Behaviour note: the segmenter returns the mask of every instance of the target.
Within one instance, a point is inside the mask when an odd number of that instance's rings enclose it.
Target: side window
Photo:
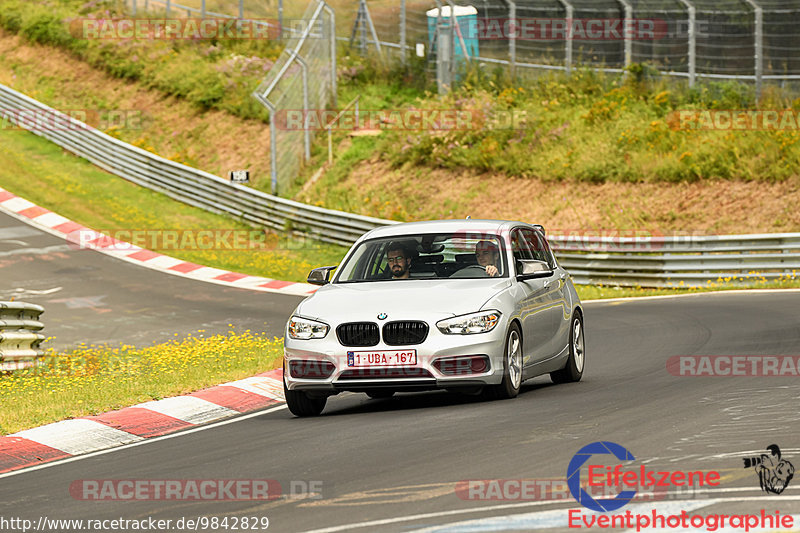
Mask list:
[[[511,242],[513,257],[514,257],[515,267],[518,260],[526,260],[534,258],[528,247],[524,237],[520,229],[512,230],[511,237]]]
[[[524,229],[522,232],[525,238],[525,240],[532,253],[532,258],[537,260],[546,262],[550,265],[549,255],[545,245],[537,232],[530,229]]]
[[[557,263],[554,254],[547,240],[544,236],[537,232],[537,234],[542,242],[546,253],[548,263],[552,269],[557,269]]]

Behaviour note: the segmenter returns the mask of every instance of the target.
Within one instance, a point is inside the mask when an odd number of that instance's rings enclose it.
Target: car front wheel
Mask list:
[[[563,369],[550,373],[551,380],[555,383],[559,383],[576,382],[581,380],[585,363],[585,347],[583,322],[581,314],[576,312],[571,323],[569,356],[566,364]]]
[[[518,325],[515,323],[510,327],[506,338],[503,365],[503,378],[500,384],[495,386],[487,387],[486,391],[489,396],[494,399],[509,399],[517,396],[521,387],[522,377],[522,340],[520,330]]]
[[[311,398],[305,393],[301,391],[296,391],[288,390],[284,378],[284,394],[287,406],[291,413],[298,417],[303,417],[316,416],[320,415],[326,405],[327,397],[319,398]]]

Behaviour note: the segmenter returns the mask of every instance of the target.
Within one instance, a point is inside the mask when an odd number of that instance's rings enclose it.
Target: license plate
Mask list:
[[[348,366],[353,367],[370,367],[399,366],[416,365],[417,359],[416,354],[416,350],[402,350],[398,351],[347,351],[348,362]]]

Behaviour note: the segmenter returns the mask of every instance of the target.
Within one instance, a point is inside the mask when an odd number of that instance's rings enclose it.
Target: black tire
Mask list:
[[[391,397],[395,394],[394,390],[375,389],[366,391],[367,396],[372,399],[386,399]]]
[[[320,415],[326,405],[327,397],[319,398],[311,398],[305,393],[301,391],[294,391],[288,390],[284,378],[284,394],[287,405],[291,413],[298,417],[303,417],[316,416]]]
[[[514,323],[510,327],[506,336],[506,341],[504,346],[503,369],[503,378],[500,384],[486,387],[485,394],[492,399],[510,399],[517,396],[521,387],[522,377],[522,336],[518,325]],[[512,359],[516,361],[515,367],[517,367],[518,376],[512,374],[510,367],[510,362]],[[512,348],[516,350],[515,354],[510,353]],[[516,342],[516,348],[511,347],[514,342]]]
[[[564,368],[550,373],[551,380],[557,384],[573,382],[577,382],[581,380],[585,364],[585,347],[583,322],[582,315],[577,311],[572,319],[570,326],[569,355],[567,362]]]

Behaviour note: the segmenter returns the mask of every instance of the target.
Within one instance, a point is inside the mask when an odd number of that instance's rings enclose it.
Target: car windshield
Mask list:
[[[389,238],[368,240],[359,245],[340,268],[334,283],[348,283],[393,280],[507,277],[508,273],[502,240],[497,234],[471,233],[459,232],[397,236]]]

